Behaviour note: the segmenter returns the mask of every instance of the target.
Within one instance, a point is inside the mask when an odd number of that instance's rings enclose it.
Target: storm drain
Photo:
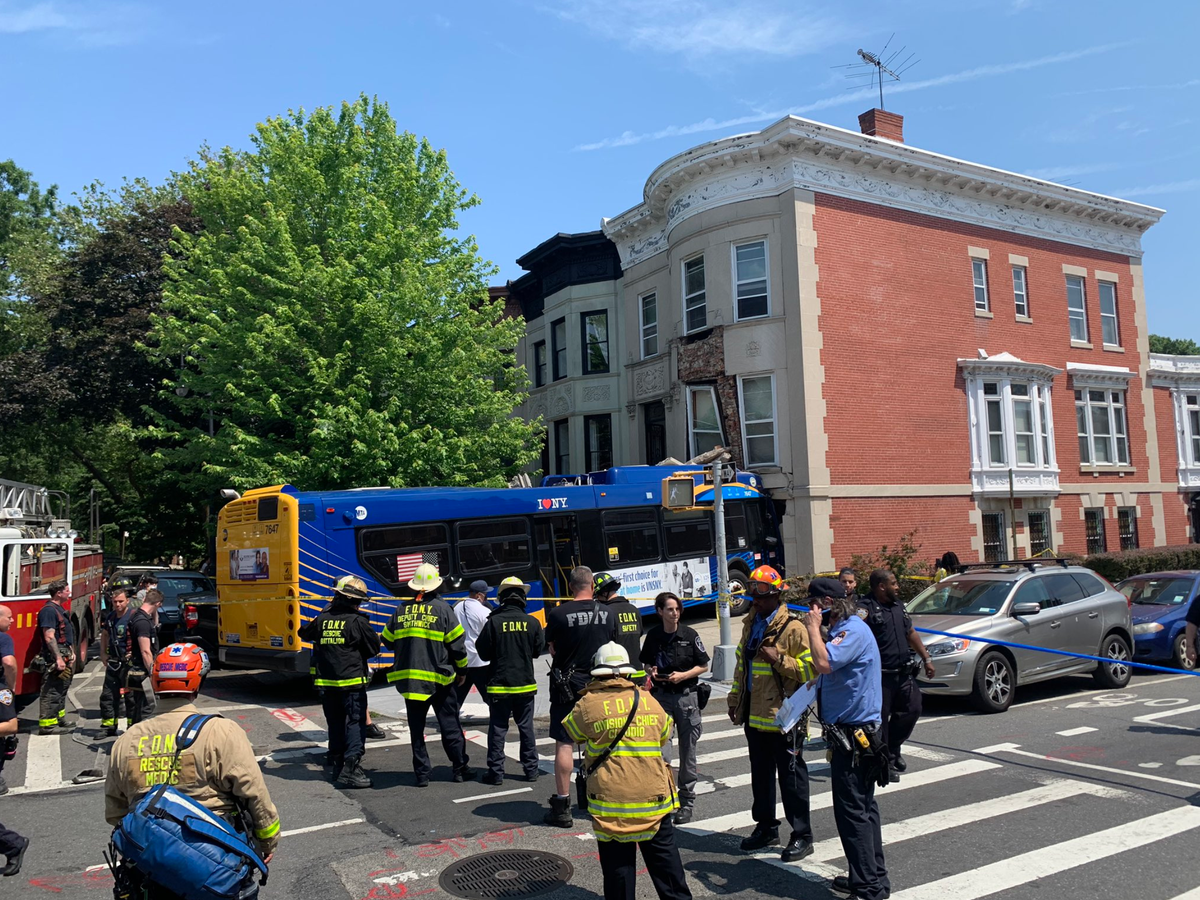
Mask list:
[[[443,871],[439,879],[441,888],[454,896],[471,900],[500,900],[504,898],[529,898],[553,891],[569,881],[573,873],[573,867],[569,861],[557,855],[536,851],[503,850],[483,853],[457,861]]]

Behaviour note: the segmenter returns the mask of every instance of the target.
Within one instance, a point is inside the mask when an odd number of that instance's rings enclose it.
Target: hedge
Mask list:
[[[1185,546],[1148,548],[1090,555],[1084,559],[1083,564],[1115,584],[1123,579],[1136,575],[1155,572],[1186,569],[1200,570],[1200,543]]]

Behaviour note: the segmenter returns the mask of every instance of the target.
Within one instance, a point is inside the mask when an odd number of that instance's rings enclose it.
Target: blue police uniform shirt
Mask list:
[[[821,676],[820,683],[821,718],[828,723],[847,724],[880,723],[882,700],[881,665],[879,649],[871,630],[856,614],[833,626],[826,647],[832,672]]]

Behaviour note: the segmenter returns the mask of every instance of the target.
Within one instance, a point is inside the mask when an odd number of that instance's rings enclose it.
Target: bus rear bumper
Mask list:
[[[310,666],[310,654],[309,650],[286,651],[252,648],[240,648],[223,646],[219,648],[218,657],[222,665],[236,668],[261,669],[290,673],[308,675]]]

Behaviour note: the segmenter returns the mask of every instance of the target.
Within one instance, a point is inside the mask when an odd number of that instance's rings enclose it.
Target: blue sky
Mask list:
[[[1055,2],[1051,0],[928,0],[818,4],[802,0],[497,0],[487,3],[209,1],[201,4],[99,0],[0,0],[0,79],[7,87],[0,117],[0,158],[9,158],[67,194],[96,179],[115,186],[123,176],[159,179],[182,167],[202,143],[244,147],[255,122],[293,108],[335,104],[365,91],[388,101],[399,124],[445,148],[458,178],[484,201],[462,219],[499,271],[497,282],[520,275],[514,259],[557,231],[586,231],[638,202],[646,176],[664,159],[697,143],[762,127],[790,112],[850,129],[873,101],[833,66],[856,61],[855,49],[907,45],[921,61],[886,93],[886,106],[905,115],[906,140],[915,146],[1165,208],[1168,214],[1144,239],[1151,331],[1200,340],[1200,296],[1196,291],[1194,239],[1200,231],[1200,68],[1194,58],[1200,3]]]

